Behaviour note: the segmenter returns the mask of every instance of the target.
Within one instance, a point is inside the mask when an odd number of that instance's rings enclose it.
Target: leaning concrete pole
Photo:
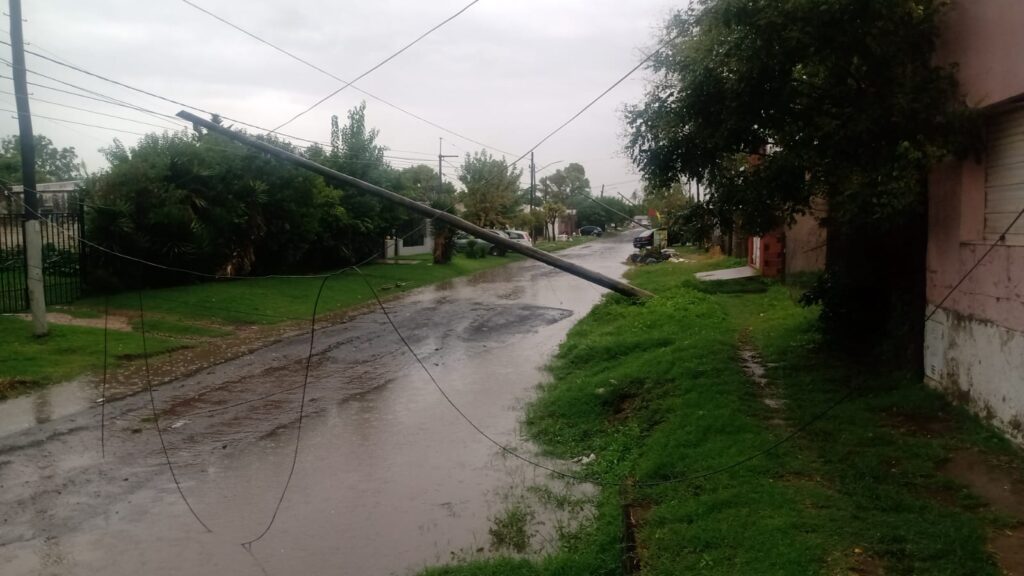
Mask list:
[[[48,332],[46,313],[44,280],[42,270],[42,244],[40,223],[38,219],[39,207],[38,195],[36,191],[34,139],[28,95],[25,61],[21,5],[20,0],[10,0],[9,6],[12,55],[12,74],[16,98],[16,108],[18,116],[22,172],[24,215],[24,233],[26,261],[26,280],[30,307],[33,323],[33,331],[36,336],[45,336]]]
[[[643,298],[652,296],[652,294],[627,283],[611,278],[532,247],[520,244],[471,223],[451,214],[430,207],[380,187],[330,169],[305,158],[206,120],[186,111],[180,111],[177,116],[192,123],[195,127],[201,127],[322,176],[327,180],[355,187],[429,218],[443,221],[455,228],[508,250],[516,252],[628,297]]]

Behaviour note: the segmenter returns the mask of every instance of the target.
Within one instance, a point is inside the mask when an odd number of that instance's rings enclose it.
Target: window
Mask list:
[[[985,239],[991,241],[996,240],[1024,208],[1024,107],[1019,107],[1009,112],[999,115],[992,119],[988,127],[988,147],[986,159],[985,209]],[[1015,245],[1024,245],[1024,217],[1021,217],[1007,235],[1005,243]]]

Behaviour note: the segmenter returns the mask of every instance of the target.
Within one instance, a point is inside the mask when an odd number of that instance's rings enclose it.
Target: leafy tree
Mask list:
[[[564,168],[556,170],[553,174],[541,178],[538,183],[546,225],[552,239],[556,236],[555,226],[557,219],[565,215],[571,206],[576,206],[578,202],[585,202],[584,196],[590,194],[590,183],[583,166],[577,163],[572,163]]]
[[[578,227],[589,226],[597,226],[605,230],[609,229],[614,225],[621,225],[629,222],[632,210],[625,202],[617,198],[604,197],[595,199],[605,206],[605,207],[584,198],[577,198],[575,204],[576,208],[576,223]]]
[[[87,181],[85,194],[97,207],[88,213],[87,233],[92,241],[114,251],[176,267],[229,275],[297,269],[323,259],[316,244],[321,213],[344,214],[324,207],[333,200],[320,177],[279,162],[269,162],[264,155],[212,134],[198,136],[183,132],[163,135],[148,134],[130,149],[117,142],[105,151],[111,169]],[[92,268],[111,278],[136,279],[140,267],[96,251]],[[146,283],[170,283],[196,279],[146,270]],[[272,141],[273,145],[287,147],[285,142]]]
[[[34,137],[36,162],[36,176],[37,182],[51,182],[75,180],[84,178],[86,174],[85,164],[79,160],[76,152],[73,147],[58,148],[48,137],[37,133]],[[21,183],[22,179],[21,156],[20,144],[21,140],[19,135],[9,135],[0,140],[0,179],[10,183]]]
[[[342,253],[347,263],[360,262],[380,251],[384,236],[412,231],[423,224],[422,218],[357,188],[337,183],[331,183],[340,191],[337,200],[344,218],[327,215],[323,227],[325,234],[320,239],[329,254]],[[392,189],[402,185],[399,173],[386,162],[384,155],[386,148],[378,142],[379,130],[368,127],[365,112],[366,106],[364,102],[347,112],[347,123],[341,125],[337,116],[331,118],[331,148],[327,150],[314,146],[306,151],[307,157],[345,174],[376,185]]]
[[[522,170],[511,166],[503,159],[497,159],[484,150],[465,156],[458,180],[464,185],[464,190],[458,197],[464,207],[464,218],[482,227],[500,227],[510,225],[519,209],[521,202],[519,195],[519,183],[522,176]]]
[[[826,199],[829,207],[826,281],[814,295],[823,305],[822,317],[828,334],[851,345],[869,344],[886,334],[902,336],[904,358],[915,358],[921,341],[927,169],[936,161],[959,149],[968,118],[950,69],[933,64],[939,19],[947,1],[868,2],[861,0],[703,0],[690,10],[670,17],[665,30],[666,47],[651,61],[655,79],[642,103],[626,108],[627,151],[650,185],[665,188],[684,177],[706,183],[708,207],[724,232],[738,226],[750,233],[764,233],[806,209],[812,196]]]

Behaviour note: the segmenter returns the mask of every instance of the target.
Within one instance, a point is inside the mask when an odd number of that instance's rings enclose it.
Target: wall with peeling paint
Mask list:
[[[996,323],[977,319],[944,309],[939,309],[926,326],[925,353],[925,372],[929,383],[945,392],[1006,432],[1010,438],[1024,445],[1024,332],[1009,329]]]
[[[965,403],[1003,429],[1017,441],[1024,443],[1024,308],[1024,246],[999,246],[992,251],[928,321],[925,334],[925,372],[929,382]],[[939,62],[957,62],[960,84],[969,103],[998,115],[1009,103],[1024,96],[1024,33],[1024,2],[1017,0],[955,0],[945,23],[938,53]],[[931,312],[990,247],[984,239],[985,203],[985,158],[962,161],[950,161],[933,169],[929,181],[929,242],[927,256],[927,300]]]

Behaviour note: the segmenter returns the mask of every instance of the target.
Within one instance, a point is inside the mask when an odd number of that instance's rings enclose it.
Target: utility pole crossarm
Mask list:
[[[176,115],[196,126],[219,134],[239,143],[258,150],[322,176],[330,181],[355,187],[431,219],[439,220],[481,239],[541,262],[628,297],[641,298],[650,297],[654,295],[624,282],[606,276],[532,247],[516,243],[505,237],[475,225],[456,216],[422,204],[383,188],[333,170],[300,156],[222,126],[183,110]]]

